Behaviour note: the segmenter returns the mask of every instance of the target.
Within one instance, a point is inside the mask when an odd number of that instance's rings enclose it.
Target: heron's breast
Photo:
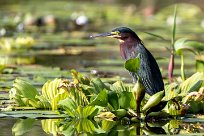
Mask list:
[[[134,46],[130,46],[129,44],[129,46],[125,44],[121,43],[120,46],[120,53],[122,58],[126,60],[130,59],[131,58],[135,58],[137,53],[136,48]]]

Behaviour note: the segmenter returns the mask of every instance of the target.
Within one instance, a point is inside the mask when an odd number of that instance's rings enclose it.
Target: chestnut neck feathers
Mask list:
[[[120,45],[120,53],[122,58],[126,60],[127,60],[131,58],[135,58],[137,54],[137,52],[136,48],[139,46],[144,46],[141,44],[141,40],[137,37],[136,37],[133,35],[129,34],[126,38],[123,38],[119,39]]]

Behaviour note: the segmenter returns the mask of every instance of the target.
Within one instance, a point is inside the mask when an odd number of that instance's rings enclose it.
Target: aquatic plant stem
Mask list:
[[[173,77],[174,63],[174,57],[175,47],[174,49],[175,42],[176,28],[176,21],[177,9],[177,5],[175,5],[174,14],[174,20],[172,28],[172,32],[171,47],[171,53],[168,69],[168,73],[169,81],[172,82],[173,81]]]
[[[181,76],[183,81],[185,81],[185,77],[184,64],[184,56],[185,55],[181,54]]]
[[[174,63],[174,52],[172,52],[170,58],[168,69],[168,73],[169,81],[172,82],[173,82],[173,77]]]
[[[140,118],[140,112],[141,102],[143,99],[145,95],[145,89],[140,80],[139,76],[137,74],[137,79],[138,79],[134,86],[132,91],[133,95],[134,99],[135,97],[136,105],[136,113],[138,118]]]

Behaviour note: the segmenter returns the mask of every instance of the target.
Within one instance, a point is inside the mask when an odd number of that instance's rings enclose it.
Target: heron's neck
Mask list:
[[[125,40],[119,40],[120,44],[120,53],[122,58],[126,60],[128,60],[128,59],[136,57],[137,51],[136,53],[136,48],[139,44],[140,41],[137,40],[133,38],[129,38]]]

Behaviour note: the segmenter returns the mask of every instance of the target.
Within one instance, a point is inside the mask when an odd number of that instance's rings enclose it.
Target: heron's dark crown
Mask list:
[[[120,27],[113,29],[112,32],[116,32],[117,31],[121,33],[128,33],[137,38],[139,38],[137,35],[134,31],[127,27]]]

